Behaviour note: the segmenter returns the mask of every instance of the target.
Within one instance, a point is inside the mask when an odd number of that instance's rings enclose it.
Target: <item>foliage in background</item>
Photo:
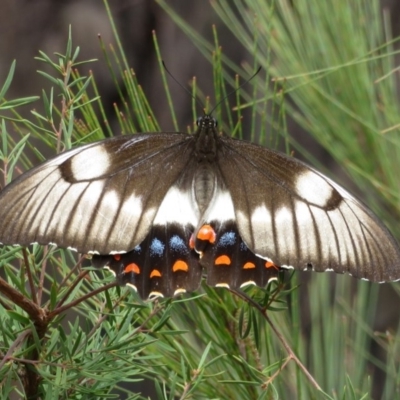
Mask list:
[[[397,69],[395,63],[397,38],[393,39],[388,25],[389,15],[384,15],[379,1],[360,0],[352,1],[285,1],[237,0],[233,2],[219,0],[211,2],[215,11],[239,41],[251,54],[251,64],[244,64],[245,71],[252,71],[254,65],[261,65],[266,72],[267,80],[258,79],[257,88],[266,98],[278,98],[271,88],[281,87],[285,95],[283,105],[286,113],[318,141],[350,176],[359,187],[362,198],[387,224],[399,239],[399,182],[397,172],[400,168],[398,111],[399,107]],[[309,357],[312,372],[323,388],[339,399],[351,381],[358,398],[363,392],[373,396],[371,387],[374,383],[375,396],[388,399],[398,396],[400,378],[398,340],[394,330],[387,334],[384,347],[388,353],[387,364],[368,351],[376,340],[382,347],[384,335],[374,336],[372,329],[380,291],[390,291],[387,285],[380,287],[337,277],[335,286],[331,285],[330,277],[314,275],[308,288],[308,305],[303,305],[301,314],[293,313],[292,335],[304,357]],[[157,1],[207,57],[212,45],[203,41],[166,1]],[[300,151],[319,169],[332,176],[332,171],[325,171],[324,163],[315,159],[307,148],[301,148],[296,137],[289,136],[289,151]],[[223,65],[227,76],[239,71],[240,67],[223,58]],[[305,332],[310,332],[310,342],[306,344],[296,328],[302,327]],[[272,121],[272,133],[281,126]],[[398,304],[398,297],[393,297],[390,305]],[[263,95],[252,101],[264,102]],[[286,139],[289,135],[284,130],[283,134]],[[394,286],[398,296],[400,291]]]
[[[372,330],[379,289],[378,285],[354,281],[348,277],[338,277],[333,287],[329,274],[313,277],[311,284],[290,290],[281,283],[271,285],[265,291],[252,287],[248,293],[260,305],[269,307],[269,316],[326,394],[319,391],[293,362],[258,309],[223,289],[202,288],[198,295],[156,302],[143,302],[127,289],[113,287],[110,274],[79,269],[83,261],[68,251],[34,245],[27,253],[9,246],[0,250],[0,268],[5,281],[0,288],[6,296],[0,298],[0,392],[2,398],[39,394],[42,399],[107,398],[117,389],[130,398],[142,398],[121,383],[132,383],[147,378],[155,380],[158,398],[235,399],[340,398],[349,399],[372,398],[373,373],[381,369],[387,376],[382,388],[382,399],[394,399],[400,388],[398,337],[395,332],[376,333]],[[384,37],[376,2],[358,2],[359,6],[349,9],[346,2],[332,2],[333,10],[326,10],[328,2],[299,0],[293,9],[285,2],[273,2],[268,8],[265,1],[235,1],[240,12],[229,14],[232,3],[221,1],[212,2],[222,18],[252,52],[255,62],[242,70],[228,61],[220,51],[217,36],[213,44],[205,43],[169,10],[171,14],[199,46],[206,56],[214,59],[215,100],[222,99],[229,88],[238,86],[228,68],[247,78],[258,64],[264,67],[266,78],[257,77],[250,85],[250,92],[236,95],[238,110],[230,114],[230,98],[215,113],[226,113],[224,130],[239,136],[243,134],[239,121],[243,100],[252,105],[252,137],[266,139],[267,134],[285,133],[284,109],[301,123],[344,164],[363,187],[369,182],[383,193],[388,205],[374,209],[382,215],[385,209],[398,216],[396,179],[391,169],[398,162],[395,129],[386,134],[383,127],[396,126],[395,112],[398,102],[389,83],[393,54]],[[96,87],[95,77],[83,77],[79,75],[80,57],[70,38],[65,53],[50,57],[42,52],[39,57],[54,73],[40,73],[54,88],[41,94],[44,113],[33,112],[30,120],[20,117],[17,107],[35,99],[4,100],[13,72],[0,92],[1,136],[2,185],[33,165],[27,155],[31,150],[42,160],[37,148],[50,149],[55,154],[76,145],[112,135]],[[160,129],[134,74],[130,69],[116,35],[116,50],[102,43],[107,63],[115,68],[111,71],[120,99],[115,109],[122,133]],[[375,358],[369,351],[372,342],[389,354],[387,362]],[[267,101],[274,101],[270,131],[266,131]],[[342,28],[355,21],[368,22],[368,33],[362,24],[348,33]],[[272,89],[271,78],[276,78],[276,89],[284,88],[285,98]],[[341,22],[340,36],[331,33],[337,31],[337,20]],[[171,116],[174,120],[173,104],[170,100]],[[289,144],[297,149],[291,137]],[[290,282],[295,288],[296,276]],[[164,79],[167,96],[169,87]]]

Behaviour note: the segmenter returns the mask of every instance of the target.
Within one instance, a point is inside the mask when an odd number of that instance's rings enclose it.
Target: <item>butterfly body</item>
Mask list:
[[[250,143],[219,135],[214,118],[207,115],[198,120],[198,131],[192,135],[180,133],[152,133],[120,136],[70,150],[24,174],[0,192],[0,242],[6,244],[52,243],[84,253],[92,253],[94,266],[111,268],[120,283],[133,285],[142,297],[171,296],[196,289],[200,282],[203,268],[207,271],[207,281],[210,285],[237,288],[250,283],[262,286],[276,277],[280,268],[310,269],[321,271],[329,270],[379,282],[400,279],[400,249],[391,234],[368,209],[331,180],[294,158]]]

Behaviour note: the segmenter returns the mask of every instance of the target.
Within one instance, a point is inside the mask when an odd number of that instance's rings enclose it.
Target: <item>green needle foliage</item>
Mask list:
[[[399,104],[397,71],[395,60],[398,39],[390,37],[389,15],[382,14],[380,1],[308,1],[216,0],[211,3],[217,14],[248,52],[251,63],[242,65],[249,71],[256,65],[261,65],[267,76],[265,81],[256,78],[259,98],[249,91],[249,104],[257,102],[263,106],[256,109],[261,113],[265,110],[265,99],[269,98],[317,140],[350,176],[359,189],[360,197],[385,221],[398,238],[399,201],[397,172],[399,168],[398,110]],[[372,396],[373,376],[387,376],[378,382],[384,390],[379,397],[390,399],[398,396],[399,360],[398,341],[395,330],[382,335],[372,332],[380,292],[392,292],[387,284],[381,287],[362,282],[355,283],[347,278],[337,277],[334,287],[330,276],[313,276],[307,290],[308,302],[292,312],[288,335],[293,337],[293,344],[304,362],[308,360],[310,369],[318,382],[334,398],[359,398]],[[322,163],[315,160],[309,150],[301,147],[297,138],[288,135],[284,128],[286,123],[272,113],[267,119],[271,124],[271,144],[276,143],[274,133],[282,134],[288,145],[287,151],[300,152],[321,170],[331,176]],[[205,42],[165,0],[157,1],[206,56],[211,50],[211,45]],[[378,343],[388,353],[387,362],[378,359],[368,350]],[[310,397],[296,381],[296,388],[291,397]],[[224,69],[239,72],[240,67],[223,58]],[[306,288],[301,288],[291,296],[293,302],[299,301],[298,294]],[[289,392],[280,392],[281,398],[289,398]],[[304,331],[309,332],[309,340],[304,341]],[[390,301],[394,308],[398,301],[395,297]]]
[[[382,399],[394,399],[400,388],[398,336],[396,331],[374,332],[373,327],[380,286],[339,276],[334,286],[330,274],[312,276],[310,284],[298,286],[298,274],[287,276],[263,289],[247,288],[245,297],[227,291],[203,286],[196,294],[145,303],[127,288],[117,288],[108,272],[94,271],[86,260],[69,251],[34,245],[27,249],[7,247],[0,248],[0,397],[59,399],[142,398],[136,386],[131,390],[124,384],[152,380],[159,399],[278,399],[299,398],[372,399],[373,373],[379,370],[385,374]],[[384,32],[375,2],[354,1],[354,6],[348,7],[348,2],[297,1],[295,9],[286,2],[226,1],[213,2],[215,9],[250,51],[253,62],[241,69],[226,59],[220,48],[215,29],[215,43],[206,43],[169,8],[170,14],[214,64],[215,102],[222,101],[215,113],[225,131],[240,137],[246,135],[240,122],[245,106],[251,110],[250,138],[275,146],[283,141],[288,151],[300,149],[285,129],[287,113],[317,138],[348,171],[365,192],[365,198],[381,216],[398,214],[394,173],[397,145],[395,112],[398,101],[390,82],[394,52]],[[7,100],[7,92],[12,80],[14,63],[0,93],[0,169],[2,186],[33,165],[28,153],[43,161],[43,152],[55,154],[78,145],[113,135],[97,89],[95,76],[80,76],[80,70],[81,58],[78,48],[74,48],[70,34],[65,53],[53,55],[40,53],[39,60],[52,68],[52,73],[39,72],[53,87],[40,95],[41,111],[32,111],[30,119],[22,118],[18,108],[39,98]],[[100,41],[108,65],[120,97],[115,110],[121,134],[160,130],[150,105],[126,59],[110,14],[117,45],[115,49]],[[256,70],[259,64],[265,69],[231,98],[225,96]],[[172,120],[176,120],[158,45],[154,37]],[[373,343],[388,355],[386,361],[379,360],[368,351]],[[209,109],[208,102],[194,80],[192,89]],[[345,26],[337,32],[338,21]],[[232,113],[232,98],[236,107]]]

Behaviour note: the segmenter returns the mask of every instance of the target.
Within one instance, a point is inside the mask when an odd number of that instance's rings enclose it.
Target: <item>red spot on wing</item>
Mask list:
[[[156,269],[153,269],[150,274],[150,278],[159,277],[163,276],[162,275],[160,271]]]
[[[194,235],[192,234],[189,240],[189,245],[190,249],[194,249],[195,247],[195,242]]]
[[[251,262],[247,262],[243,265],[243,269],[252,269],[256,268],[255,264]]]
[[[222,255],[218,257],[217,257],[215,261],[215,265],[230,265],[231,263],[231,259],[226,255]]]
[[[182,271],[183,271],[187,272],[189,269],[189,267],[187,263],[181,260],[177,260],[174,264],[172,268],[173,272]]]
[[[140,274],[140,267],[133,263],[131,263],[127,265],[124,270],[125,273],[129,273],[132,272],[136,274]]]
[[[119,261],[120,261],[121,257],[121,255],[120,254],[117,254],[113,255],[114,260]]]
[[[200,229],[197,234],[197,239],[205,241],[207,241],[212,244],[215,243],[216,238],[216,234],[213,228],[209,225],[203,225]]]

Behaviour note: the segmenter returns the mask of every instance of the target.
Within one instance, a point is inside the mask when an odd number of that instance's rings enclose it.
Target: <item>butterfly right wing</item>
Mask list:
[[[62,247],[72,248],[82,253],[93,252],[103,254],[125,252],[134,248],[143,241],[150,230],[158,209],[169,189],[185,169],[191,158],[193,142],[192,136],[178,133],[164,134],[151,133],[147,134],[124,135],[89,144],[66,152],[44,163],[22,175],[0,192],[0,243],[27,245],[36,242],[40,244],[52,243]]]
[[[277,152],[249,143],[222,137],[220,171],[232,197],[238,230],[242,239],[255,254],[282,267],[320,271],[332,270],[338,273],[349,273],[355,277],[381,282],[400,279],[400,249],[394,238],[382,223],[361,203],[334,182],[300,161]]]

